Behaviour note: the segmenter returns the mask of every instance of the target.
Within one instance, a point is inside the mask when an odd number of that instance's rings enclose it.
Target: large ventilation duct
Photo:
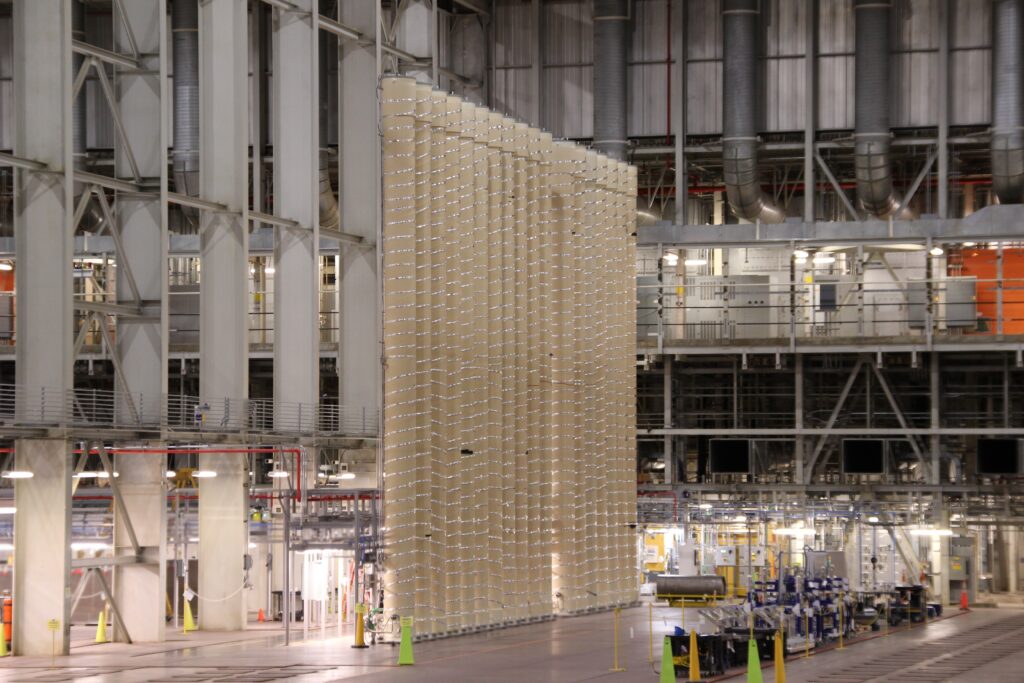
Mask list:
[[[892,217],[903,200],[893,189],[891,165],[891,136],[889,123],[890,25],[889,19],[890,3],[882,0],[855,0],[855,27],[856,41],[855,64],[856,77],[855,84],[855,170],[858,197],[862,205],[869,213],[882,218]],[[905,206],[900,215],[901,219],[913,219],[916,215]]]
[[[743,219],[768,223],[779,223],[785,220],[785,213],[762,190],[758,176],[757,141],[756,135],[757,65],[756,49],[757,43],[758,0],[725,0],[723,7],[724,74],[723,79],[723,172],[729,202],[736,215]]]
[[[992,110],[992,123],[991,146],[993,188],[1001,203],[1021,203],[1024,199],[1024,89],[1021,84],[1024,73],[1024,38],[1022,0],[996,0],[993,7]]]
[[[330,180],[328,147],[330,118],[329,111],[330,90],[329,85],[330,72],[329,65],[338,62],[336,53],[332,54],[332,49],[336,49],[337,42],[321,39],[319,43],[319,56],[320,60],[319,79],[319,216],[321,229],[339,230],[341,221],[338,201],[333,191]],[[333,13],[332,2],[325,8],[321,2],[321,10],[327,12],[330,17]]]
[[[629,10],[627,0],[595,0],[593,18],[594,62],[593,81],[593,145],[596,150],[614,159],[625,160],[627,147],[627,94],[626,90]]]
[[[174,89],[173,112],[173,153],[174,185],[177,192],[191,196],[199,196],[199,74],[198,18],[198,0],[174,0],[172,8],[173,56],[173,83]]]

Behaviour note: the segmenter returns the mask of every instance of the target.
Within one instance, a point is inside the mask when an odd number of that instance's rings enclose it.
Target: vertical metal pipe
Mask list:
[[[993,4],[992,103],[992,128],[991,143],[993,190],[1001,203],[1020,203],[1024,198],[1024,85],[1021,81],[1024,70],[1024,0],[996,0]]]
[[[627,148],[627,76],[629,9],[628,0],[595,0],[593,15],[594,64],[593,75],[593,134],[594,148],[614,159],[625,159]]]

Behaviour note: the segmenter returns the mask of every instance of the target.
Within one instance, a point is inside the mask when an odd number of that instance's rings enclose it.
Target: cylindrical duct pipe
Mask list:
[[[627,90],[628,29],[629,13],[627,0],[595,0],[593,18],[594,63],[593,78],[593,145],[596,150],[616,159],[625,159],[627,147]]]
[[[723,77],[723,171],[728,199],[735,214],[743,219],[765,223],[782,223],[785,219],[785,214],[762,189],[758,177],[758,157],[756,132],[757,86],[757,42],[758,0],[725,0],[723,7],[724,72]]]
[[[889,113],[890,33],[889,21],[890,3],[884,0],[855,0],[855,88],[855,171],[858,197],[863,207],[873,215],[883,218],[891,217],[903,201],[893,189],[891,166]],[[916,215],[905,206],[898,218],[913,219]]]
[[[1024,88],[1021,81],[1024,70],[1024,36],[1024,9],[1022,0],[997,0],[993,3],[992,122],[991,145],[993,189],[1001,203],[1021,203],[1024,199]]]
[[[726,583],[723,577],[710,575],[694,576],[660,575],[655,577],[655,588],[658,596],[669,595],[701,596],[706,595],[726,595]]]
[[[331,49],[340,49],[340,45],[322,38],[319,43],[319,96],[320,100],[319,113],[319,218],[321,227],[332,230],[340,230],[340,214],[339,205],[330,182],[328,145],[329,139],[330,109],[329,105],[330,91],[329,84],[330,70],[329,65],[333,60],[336,64],[338,55]]]
[[[198,0],[174,0],[172,8],[173,56],[173,82],[174,90],[173,113],[173,141],[174,185],[177,192],[197,197],[199,193],[199,54],[198,35]]]

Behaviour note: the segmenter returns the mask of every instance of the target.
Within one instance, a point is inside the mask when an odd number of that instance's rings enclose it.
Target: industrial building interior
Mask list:
[[[0,0],[0,681],[516,681],[844,681],[1021,681],[1024,644],[1024,0]]]

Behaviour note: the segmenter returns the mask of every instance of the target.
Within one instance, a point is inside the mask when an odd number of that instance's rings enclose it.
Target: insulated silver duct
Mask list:
[[[757,72],[757,42],[758,0],[725,0],[723,7],[724,72],[723,77],[723,171],[728,199],[735,214],[743,219],[765,223],[782,223],[785,219],[784,210],[776,205],[762,190],[758,175],[758,156],[756,132]]]
[[[341,221],[338,201],[333,191],[330,180],[328,147],[329,139],[330,109],[329,105],[330,93],[329,83],[331,62],[338,64],[337,42],[321,38],[319,45],[319,144],[320,148],[319,159],[319,217],[321,229],[340,230]],[[321,9],[327,11],[329,17],[333,14],[331,6],[324,8],[322,2]]]
[[[595,0],[593,15],[594,64],[593,77],[593,145],[596,150],[614,159],[625,160],[627,148],[627,76],[629,7],[627,0]]]
[[[862,205],[869,213],[882,218],[892,217],[903,200],[893,189],[890,148],[891,140],[889,121],[890,25],[889,19],[890,2],[882,0],[855,0],[855,36],[856,40],[855,63],[855,171],[858,197]],[[916,215],[905,206],[899,218],[912,220]]]
[[[991,153],[993,189],[1001,203],[1021,203],[1024,199],[1024,89],[1021,84],[1024,73],[1024,40],[1022,0],[996,0],[993,4],[992,113]]]
[[[173,83],[174,89],[173,112],[173,161],[175,190],[184,195],[199,196],[199,85],[198,0],[174,0],[172,5],[173,61]]]

